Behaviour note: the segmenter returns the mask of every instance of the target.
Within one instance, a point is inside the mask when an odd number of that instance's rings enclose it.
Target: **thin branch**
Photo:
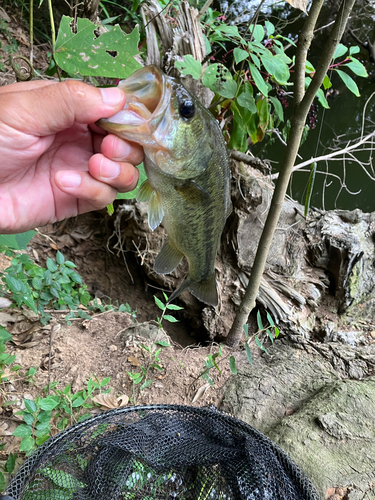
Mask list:
[[[369,141],[375,136],[375,131],[360,139],[359,141],[352,145],[340,150],[324,155],[307,160],[293,167],[292,173],[310,165],[315,162],[317,163],[321,161],[330,160],[334,159],[335,157],[345,155],[351,151],[356,150],[363,144]],[[270,177],[271,180],[275,180],[279,177],[279,173],[273,174]]]

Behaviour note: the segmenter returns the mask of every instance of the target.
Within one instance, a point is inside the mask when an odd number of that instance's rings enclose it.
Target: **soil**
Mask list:
[[[125,255],[128,261],[126,266],[122,256],[116,256],[107,249],[106,213],[97,212],[39,229],[28,247],[28,253],[35,262],[44,267],[47,257],[55,258],[56,251],[60,250],[66,258],[74,262],[90,293],[104,303],[118,305],[127,302],[134,313],[111,311],[94,313],[91,319],[72,319],[70,326],[64,319],[66,313],[52,312],[53,320],[44,327],[35,315],[29,311],[9,308],[0,309],[0,323],[12,334],[16,344],[8,343],[7,352],[16,355],[15,363],[21,366],[19,374],[10,377],[10,382],[2,386],[2,399],[9,406],[3,406],[0,418],[0,433],[7,445],[0,455],[0,459],[19,450],[19,439],[10,435],[18,424],[13,415],[22,407],[23,398],[32,399],[46,396],[44,390],[49,383],[58,382],[57,388],[62,389],[70,384],[74,393],[85,388],[90,377],[100,379],[110,377],[110,383],[104,388],[111,389],[112,394],[124,397],[128,404],[183,404],[199,406],[220,405],[224,385],[231,374],[227,358],[232,354],[230,348],[222,346],[221,373],[213,368],[210,373],[215,385],[211,386],[199,376],[204,369],[204,360],[219,349],[218,344],[200,345],[190,334],[189,324],[163,322],[164,330],[158,328],[156,319],[161,313],[154,301],[154,293],[163,299],[161,291],[146,289],[142,268],[131,255]],[[171,347],[162,347],[159,355],[161,371],[150,368],[148,377],[153,383],[139,393],[140,384],[135,386],[127,373],[141,372],[141,366],[146,368],[151,361],[149,355],[139,344],[147,346],[155,352],[160,346],[155,343],[155,339],[167,341]],[[39,368],[31,383],[27,382],[24,376],[31,367]],[[0,274],[10,263],[10,258],[0,253]],[[244,356],[236,354],[238,368],[245,362]],[[90,412],[94,413],[108,408],[98,405]]]

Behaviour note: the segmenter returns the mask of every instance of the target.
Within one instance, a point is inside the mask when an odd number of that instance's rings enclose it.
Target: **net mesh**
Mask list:
[[[319,500],[319,495],[309,479],[288,455],[263,434],[247,424],[214,409],[169,405],[155,405],[118,409],[94,416],[60,433],[39,447],[26,461],[8,486],[6,493],[16,500],[138,500],[197,499],[235,500],[239,499],[258,500]]]

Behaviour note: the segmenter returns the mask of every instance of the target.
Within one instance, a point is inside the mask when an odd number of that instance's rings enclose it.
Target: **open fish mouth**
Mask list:
[[[123,90],[126,95],[126,103],[124,109],[108,119],[102,119],[97,122],[97,125],[110,132],[115,133],[120,136],[124,133],[124,138],[131,140],[140,140],[140,136],[153,134],[168,108],[171,100],[171,85],[166,76],[155,66],[147,66],[119,83],[119,87]]]

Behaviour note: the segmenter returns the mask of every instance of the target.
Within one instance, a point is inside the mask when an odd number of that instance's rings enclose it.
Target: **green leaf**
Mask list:
[[[329,109],[329,105],[325,97],[323,90],[320,88],[317,92],[317,97],[320,103],[324,108]]]
[[[253,62],[258,69],[262,68],[261,67],[261,63],[259,58],[256,54],[252,53],[251,52],[250,56]]]
[[[243,325],[243,330],[245,334],[246,339],[250,338],[249,337],[248,330],[249,330],[249,326],[247,323]]]
[[[87,19],[77,18],[77,32],[73,33],[71,26],[74,18],[63,16],[61,21],[55,48],[55,59],[58,65],[67,72],[74,74],[78,73],[85,76],[94,76],[126,78],[141,67],[140,63],[133,57],[138,54],[139,32],[137,27],[127,36],[117,24],[111,30],[102,34],[98,38],[94,32],[98,27]]]
[[[349,54],[352,55],[360,52],[360,47],[358,46],[351,46],[349,50]]]
[[[147,381],[143,383],[140,387],[140,391],[142,391],[142,390],[147,388],[152,384],[152,380],[147,380]]]
[[[263,330],[264,327],[263,324],[260,311],[259,309],[257,312],[257,322],[258,328],[259,330]]]
[[[107,377],[105,378],[101,381],[99,385],[101,386],[99,387],[103,387],[109,383],[111,379],[110,377]]]
[[[275,325],[274,321],[272,317],[267,310],[266,313],[267,319],[269,323],[272,327],[275,327]]]
[[[367,71],[365,67],[361,62],[354,58],[351,58],[350,62],[346,63],[345,66],[350,68],[357,76],[364,77],[368,77],[368,75]]]
[[[209,88],[209,89],[223,97],[230,99],[236,95],[237,89],[237,84],[232,78],[232,76],[226,68],[221,64],[213,64],[208,67],[204,72],[202,77],[202,81],[203,85]],[[223,75],[218,78],[217,74]],[[222,77],[224,81],[221,80]]]
[[[339,43],[335,51],[333,58],[333,60],[337,58],[342,57],[348,50],[348,48],[342,44],[340,43]]]
[[[274,328],[275,334],[276,339],[278,337],[280,332],[279,331],[279,330],[276,326]]]
[[[129,192],[125,193],[118,193],[116,197],[116,200],[123,199],[135,199],[138,191],[140,187],[147,178],[147,176],[144,169],[144,165],[142,162],[141,164],[137,166],[137,167],[139,171],[139,178],[137,186],[135,189]]]
[[[233,52],[234,59],[236,64],[240,63],[241,62],[249,57],[249,53],[246,51],[238,47],[236,47]]]
[[[201,75],[202,69],[202,63],[194,59],[193,55],[185,55],[182,61],[176,61],[175,66],[184,76],[191,75],[195,79],[199,79]]]
[[[267,350],[263,345],[259,339],[257,335],[255,335],[255,341],[258,347],[258,348],[262,350],[268,354],[269,354]]]
[[[72,490],[74,491],[78,489],[85,488],[86,484],[80,481],[71,474],[67,472],[60,470],[56,471],[54,468],[46,467],[38,471],[45,476],[57,486],[65,490]],[[68,497],[65,493],[61,498],[61,500]],[[48,499],[50,498],[48,494]]]
[[[237,375],[237,370],[236,361],[234,357],[235,356],[230,356],[229,361],[230,368],[231,372],[235,375]]]
[[[182,310],[185,308],[172,304],[166,304],[166,308],[170,310]]]
[[[164,319],[169,322],[174,323],[179,322],[179,320],[178,320],[172,316],[170,315],[164,315],[163,318]]]
[[[323,80],[323,86],[325,90],[326,90],[332,87],[332,84],[328,76],[329,75],[325,75],[324,79]]]
[[[13,432],[12,435],[17,436],[15,437],[25,438],[32,435],[32,427],[28,425],[24,424],[20,424]]]
[[[34,422],[34,415],[33,415],[29,413],[23,412],[23,419],[27,425],[32,426],[32,425]]]
[[[49,397],[45,398],[43,398],[40,402],[40,408],[46,411],[51,411],[58,406],[59,402],[52,396]]]
[[[4,474],[1,471],[0,473],[0,492],[3,492],[4,491],[6,486],[6,482]]]
[[[4,327],[0,326],[0,343],[4,343],[12,339],[12,337],[9,333]]]
[[[156,344],[161,346],[164,347],[171,347],[171,343],[170,345],[167,341],[158,341],[154,343],[156,343]]]
[[[281,121],[285,120],[284,119],[283,109],[282,105],[278,99],[274,97],[270,96],[270,99],[273,104],[276,115],[279,119]]]
[[[37,405],[36,404],[33,400],[25,399],[24,398],[24,403],[26,408],[29,413],[35,413],[37,409]]]
[[[260,56],[262,63],[266,70],[279,84],[283,85],[287,84],[290,75],[288,65],[277,55],[274,56],[269,50],[266,53]]]
[[[248,360],[251,365],[253,364],[253,361],[250,348],[247,342],[245,344],[245,349],[247,357]]]
[[[266,332],[271,341],[272,345],[274,343],[274,339],[272,334],[270,330],[268,329],[267,328]]]
[[[54,272],[58,270],[58,266],[55,261],[48,257],[46,262],[47,268],[49,271]]]
[[[238,28],[237,26],[235,26],[221,25],[217,27],[216,26],[215,31],[227,34],[228,35],[237,38],[242,39],[242,38],[239,33]]]
[[[6,274],[5,281],[8,287],[11,292],[16,293],[20,292],[22,288],[22,282],[12,276]]]
[[[275,31],[275,27],[270,21],[266,20],[265,21],[265,25],[268,35],[269,36],[273,35],[273,34]]]
[[[16,454],[10,453],[8,458],[5,464],[4,469],[5,471],[9,473],[13,473],[17,456]]]
[[[308,61],[306,59],[305,68],[305,72],[308,73],[315,73],[315,69],[313,65]]]
[[[12,249],[19,250],[26,249],[28,244],[30,240],[36,233],[35,231],[26,231],[28,232],[12,235],[0,235],[0,246],[3,245],[7,247]]]
[[[268,88],[260,72],[259,71],[253,64],[249,63],[249,66],[251,74],[255,84],[259,90],[264,96],[268,96]]]
[[[73,262],[69,261],[65,261],[64,265],[69,268],[76,268],[76,266]]]
[[[340,70],[337,69],[336,71],[346,86],[352,93],[358,97],[360,96],[359,90],[356,83],[355,82],[351,77],[344,72]]]
[[[157,306],[157,307],[163,311],[167,308],[166,307],[164,303],[159,299],[155,296],[154,297],[155,302]]]
[[[237,98],[237,100],[236,100],[241,107],[245,108],[251,112],[252,113],[256,113],[257,111],[255,100],[252,94],[246,89],[245,90],[245,91],[240,94]]]
[[[317,167],[317,163],[313,162],[311,165],[310,170],[310,174],[308,182],[307,191],[305,201],[304,216],[307,217],[308,212],[309,212],[311,199],[313,191],[313,189]]]
[[[81,406],[85,403],[86,399],[81,396],[80,396],[72,402],[72,406],[73,408],[77,408]]]
[[[60,265],[62,265],[64,263],[65,259],[63,255],[59,250],[56,255],[56,262]]]
[[[262,26],[258,24],[255,27],[255,29],[253,25],[250,25],[249,31],[253,34],[253,39],[257,42],[262,42],[263,38],[264,40],[265,32],[263,26]]]
[[[41,278],[39,277],[34,277],[32,280],[32,287],[37,290],[41,290],[43,287],[43,282]]]

